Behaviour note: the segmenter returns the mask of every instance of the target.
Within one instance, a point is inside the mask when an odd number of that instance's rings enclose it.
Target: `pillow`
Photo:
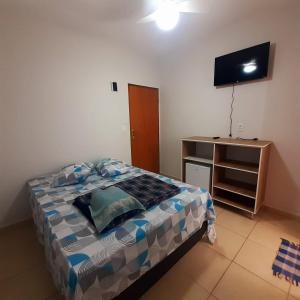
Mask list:
[[[76,184],[81,183],[90,175],[94,166],[93,164],[88,162],[88,163],[75,164],[67,166],[61,169],[59,173],[54,176],[52,184],[52,187],[59,187],[63,186]]]
[[[111,177],[127,173],[129,171],[130,167],[123,162],[118,160],[112,159],[103,159],[97,164],[96,168],[100,176],[101,175],[103,177]]]
[[[73,204],[89,221],[94,227],[96,227],[93,219],[91,214],[90,205],[92,193],[89,193],[78,197],[74,200]],[[141,209],[135,209],[137,210],[132,210],[122,214],[109,223],[102,232],[103,233],[108,231],[123,223],[127,220],[133,217],[137,214],[141,212]]]
[[[125,218],[132,217],[137,213],[145,210],[145,207],[136,199],[131,196],[120,189],[116,187],[112,186],[104,190],[99,189],[93,192],[91,197],[90,208],[91,214],[96,228],[99,233],[103,232],[107,228],[108,224],[110,228],[117,225],[117,222],[123,221],[124,223]]]

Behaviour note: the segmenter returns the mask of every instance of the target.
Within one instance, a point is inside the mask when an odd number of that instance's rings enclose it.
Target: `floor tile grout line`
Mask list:
[[[207,246],[208,245],[204,245],[200,244],[204,247],[207,247],[212,250],[219,255],[225,258],[230,261],[234,261],[232,260],[236,257],[235,256],[232,258],[227,257],[225,254],[218,251],[212,247],[209,247],[209,245]],[[241,248],[237,250],[238,253],[244,244],[246,240],[246,238],[241,247]]]
[[[211,294],[213,293],[211,292],[206,300],[208,300],[211,296],[218,300],[220,299],[215,296],[216,295]]]
[[[229,258],[222,253],[217,251],[217,250],[212,247],[208,247],[210,246],[199,244],[203,247],[206,247],[211,250],[212,250],[217,254],[225,258],[230,261],[233,261],[231,260],[233,259]]]
[[[222,227],[230,231],[235,234],[240,236],[241,237],[246,238],[248,237],[237,232],[232,230],[230,227],[231,226],[226,226],[226,225],[215,222],[217,223],[214,224]]]
[[[239,249],[222,275],[214,287],[210,295],[214,296],[214,294],[213,293],[220,282],[225,275],[232,264],[234,263],[241,267],[248,272],[252,274],[262,280],[273,288],[282,292],[287,295],[287,300],[290,294],[291,284],[290,284],[288,292],[284,291],[280,288],[261,277],[257,274],[249,270],[241,265],[235,261],[236,258],[247,241],[251,241],[253,240],[249,239],[250,236],[257,226],[257,225],[263,221],[261,218],[257,218],[259,219],[255,220],[255,224],[251,230],[249,232],[246,237],[241,235],[240,234],[233,231],[229,228],[220,224],[216,223],[217,225],[222,227],[232,232],[241,236],[245,239],[242,245]],[[211,248],[212,250],[228,259],[224,254],[220,253],[213,248]],[[260,244],[261,243],[256,243],[259,245],[271,250],[276,251],[276,250],[270,248]]]
[[[255,228],[259,222],[259,220],[258,220],[253,228],[249,233],[242,246],[233,259],[233,262],[241,267],[252,274],[258,277],[269,284],[285,293],[287,293],[280,288],[271,283],[263,278],[257,274],[249,270],[243,266],[241,265],[237,262],[235,260],[242,248],[247,241],[253,241],[250,239],[249,238],[251,234],[255,229]],[[262,245],[258,243],[255,244],[257,244],[261,246],[267,248],[265,249],[269,249],[269,248]],[[290,286],[289,288],[288,292],[289,294]],[[254,241],[252,242],[256,243]],[[275,249],[274,251],[276,251]]]
[[[203,289],[208,292],[209,296],[210,296],[211,291],[209,291],[206,287],[202,286],[199,282],[194,279],[191,275],[184,271],[182,271],[186,277],[187,277],[195,284]]]
[[[249,237],[255,229],[259,222],[259,220],[257,220],[256,222],[255,220],[255,224],[248,234],[246,238],[247,240]]]
[[[248,272],[259,278],[268,284],[286,294],[287,294],[287,297],[289,297],[289,290],[288,293],[279,288],[275,286],[258,275],[247,269],[236,262],[235,263],[235,259],[240,252],[243,247],[247,241],[248,241],[251,234],[253,232],[260,220],[256,220],[255,224],[248,234],[244,241],[242,245],[239,249],[234,257],[231,261],[231,262],[226,269],[214,287],[211,293],[211,295],[215,296],[214,295],[213,293],[220,282],[227,272],[230,267],[233,263],[236,264],[241,267]],[[220,253],[215,250],[219,255]],[[226,257],[228,259],[225,255],[222,256]],[[212,249],[214,250],[213,247]],[[290,286],[289,289],[290,291]]]
[[[241,250],[249,239],[249,237],[254,230],[258,223],[258,222],[257,220],[255,224],[248,234],[244,241],[242,245],[237,252],[233,258],[232,261],[235,262],[236,257],[237,257]]]
[[[247,238],[248,240],[266,248],[273,251],[278,251],[279,247],[279,246],[275,248],[273,248],[255,240],[252,240],[250,237],[251,233],[255,230],[256,226],[262,223],[262,222],[266,222],[268,224],[278,228],[278,227],[272,224],[271,222],[262,220],[258,220],[253,229],[249,234]],[[282,233],[285,234],[289,234],[287,233]]]
[[[211,294],[214,296],[213,292],[214,292],[218,285],[225,275],[231,266],[234,262],[235,257],[236,257],[248,239],[249,236],[256,226],[257,222],[256,222],[252,229],[249,233],[247,237],[245,239],[242,245],[233,258],[233,259],[230,260],[230,264],[228,266],[225,270],[224,272],[219,279],[212,290]],[[215,251],[215,252],[219,253],[216,251]],[[223,256],[225,257],[224,254]],[[228,259],[227,256],[226,258]]]
[[[248,239],[248,238],[252,232],[255,228],[258,222],[257,220],[253,227],[250,231],[246,237],[241,235],[241,234],[235,232],[225,226],[224,226],[220,224],[216,224],[215,222],[215,225],[221,226],[223,228],[235,234],[244,239],[244,241],[241,246],[237,251],[237,252],[233,258],[229,258],[222,253],[221,253],[212,247],[209,247],[212,251],[213,250],[220,255],[231,261],[235,261],[234,260],[244,245]],[[203,246],[207,247],[209,246],[204,245]],[[202,240],[198,241],[201,242]]]
[[[240,251],[248,240],[251,241],[249,238],[251,234],[255,229],[259,222],[260,223],[262,221],[259,217],[256,221],[255,219],[255,223],[253,227],[249,232],[246,237],[240,234],[233,231],[228,227],[227,227],[222,224],[215,223],[217,224],[217,225],[222,227],[244,238],[246,238],[245,239],[242,245],[237,252],[231,261],[231,262],[228,267],[225,271],[223,275],[227,272],[228,268],[234,263],[238,264],[240,266],[239,264],[235,262],[235,258],[236,258]],[[213,250],[219,254],[220,254],[228,259],[225,255],[220,253],[213,248],[210,248]],[[250,271],[250,272],[260,278],[258,275]],[[221,276],[221,277],[217,284],[215,285],[217,285],[223,276]],[[246,270],[249,271],[249,270],[241,266],[242,267]],[[219,215],[222,213],[224,213],[224,211],[222,211]],[[265,281],[268,283],[267,281],[263,279]],[[215,289],[214,287],[213,291]],[[281,288],[280,290],[282,291]]]
[[[183,272],[186,276],[187,277],[195,284],[201,288],[208,292],[209,296],[210,296],[211,291],[210,291],[205,287],[203,286],[193,278],[191,278],[193,277],[186,272]]]
[[[266,245],[262,243],[257,241],[258,240],[253,240],[250,238],[246,239],[250,242],[255,244],[259,246],[268,250],[269,251],[276,252],[274,253],[275,255],[276,256],[279,249],[279,246],[275,248],[274,246],[274,248],[269,246],[266,246]],[[279,240],[279,244],[280,246],[280,241],[282,240],[278,239]],[[275,260],[275,257],[274,258]]]
[[[248,240],[248,238],[246,238],[241,246],[236,253],[232,260],[234,263],[236,258],[237,257],[241,250],[244,246]]]
[[[217,285],[229,268],[233,261],[224,255],[218,252],[214,249],[212,248],[208,248],[214,251],[217,254],[225,258],[230,261],[230,262],[227,268],[225,269],[220,278],[214,286],[210,292],[206,287],[203,286],[199,283],[190,275],[186,272],[184,272],[185,275],[195,283],[199,286],[209,292],[209,296],[211,295],[215,297],[212,293]],[[200,243],[201,239],[199,242]],[[205,247],[204,245],[203,247]]]
[[[213,288],[211,292],[211,293],[214,297],[213,291],[214,292],[216,288],[227,272],[231,265],[232,265],[233,261],[230,261],[230,263],[223,273],[220,277],[219,279]]]
[[[212,247],[210,248],[219,254],[232,261],[234,261],[234,260],[239,253],[242,248],[255,228],[258,222],[257,220],[255,224],[246,237],[239,234],[226,227],[222,225],[218,224],[217,225],[222,227],[226,229],[227,230],[231,231],[233,233],[238,235],[243,238],[244,238],[244,241],[241,246],[237,251],[233,258],[232,259],[227,257],[223,254],[217,251]]]
[[[276,286],[268,281],[257,274],[250,270],[249,270],[243,266],[236,262],[233,262],[237,265],[253,275],[254,275],[265,282],[270,285],[274,288],[281,291],[282,292],[286,294],[287,294],[289,293],[282,290],[282,289]]]
[[[235,233],[234,234],[239,236],[240,237],[244,238],[245,240],[247,237],[248,236],[241,235],[241,234],[234,231],[230,228],[225,226],[224,225],[219,223],[215,223],[215,225],[222,227],[222,228],[227,230],[231,232],[231,233]]]
[[[227,267],[223,273],[220,277],[219,279],[214,286],[211,292],[211,296],[212,295],[214,296],[213,292],[214,292],[216,288],[225,275],[229,269],[233,262],[233,259],[229,259],[230,261],[229,265]],[[216,249],[210,248],[213,250],[217,253],[223,256],[228,259],[225,255],[221,254],[215,250]],[[244,243],[246,240],[245,238],[245,240]]]
[[[183,270],[182,272],[183,272],[185,276],[189,278],[192,282],[203,289],[208,292],[209,296],[211,292],[212,291],[210,291],[205,287],[203,286],[197,281],[189,274]],[[173,265],[170,270],[166,273],[164,275],[168,273],[171,269],[172,271]],[[179,259],[179,260],[174,266],[179,262],[180,262],[181,259]]]
[[[247,239],[254,229],[259,221],[260,220],[256,220],[254,225],[251,229],[247,235],[243,235],[239,233],[232,230],[229,226],[227,227],[226,225],[215,222],[215,224],[222,227],[227,229],[228,230],[229,230],[234,233],[242,237]]]

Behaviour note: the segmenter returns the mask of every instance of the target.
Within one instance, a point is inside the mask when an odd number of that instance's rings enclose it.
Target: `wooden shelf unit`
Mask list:
[[[262,205],[264,200],[265,187],[267,174],[269,155],[272,142],[268,141],[258,141],[227,138],[214,139],[206,137],[191,137],[182,139],[182,151],[181,178],[185,183],[185,166],[186,162],[193,162],[212,166],[212,184],[211,188],[212,194],[212,198],[216,201],[232,206],[255,215]]]

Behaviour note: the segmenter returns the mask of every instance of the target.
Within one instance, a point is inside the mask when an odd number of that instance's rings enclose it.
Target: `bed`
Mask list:
[[[206,233],[212,243],[215,238],[215,231],[214,226],[215,214],[212,200],[207,190],[199,188],[156,174],[130,166],[128,173],[104,179],[95,172],[82,183],[63,187],[51,188],[54,174],[40,177],[29,181],[30,200],[34,221],[36,225],[39,239],[44,246],[48,266],[57,288],[66,299],[136,299],[143,293],[156,281]],[[142,175],[147,174],[166,182],[177,186],[181,189],[179,194],[132,218],[106,233],[98,234],[95,229],[76,207],[72,205],[75,198],[99,188],[106,188],[120,182]]]

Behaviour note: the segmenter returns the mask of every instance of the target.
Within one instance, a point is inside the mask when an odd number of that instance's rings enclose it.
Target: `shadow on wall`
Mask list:
[[[275,145],[273,144],[270,157],[268,174],[266,190],[265,199],[265,204],[290,213],[293,212],[296,214],[300,215],[300,188],[295,179],[291,174]]]
[[[24,184],[13,200],[10,204],[10,206],[7,211],[7,212],[4,217],[3,221],[0,225],[0,227],[5,227],[27,219],[31,218],[31,213],[29,201],[29,195],[28,190],[26,184]]]

